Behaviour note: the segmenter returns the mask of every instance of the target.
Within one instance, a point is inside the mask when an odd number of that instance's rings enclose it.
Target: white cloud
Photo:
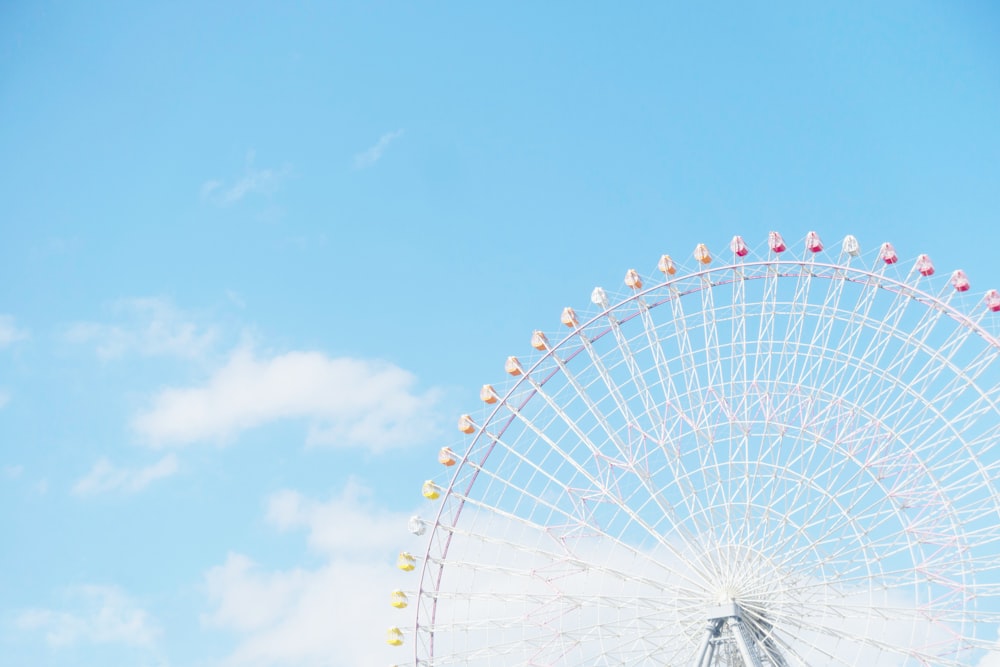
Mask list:
[[[998,640],[994,642],[991,648],[987,650],[986,654],[976,663],[976,667],[1000,667],[1000,629],[998,629]]]
[[[354,169],[362,169],[370,167],[377,163],[392,142],[396,139],[403,135],[403,130],[396,131],[383,134],[375,144],[366,150],[354,156]]]
[[[389,590],[414,581],[412,573],[402,573],[392,567],[391,558],[400,542],[406,540],[406,514],[387,512],[361,500],[367,493],[352,482],[342,495],[324,503],[306,499],[294,491],[283,491],[268,500],[267,520],[281,528],[303,527],[309,531],[311,545],[328,557],[322,565],[313,569],[267,570],[245,555],[230,553],[222,565],[211,568],[205,575],[206,590],[213,609],[201,617],[204,627],[233,631],[238,637],[237,647],[222,663],[234,667],[262,667],[293,664],[303,667],[391,663],[401,658],[400,650],[384,644],[385,627],[404,621],[404,615],[389,606]]]
[[[18,328],[15,324],[14,318],[8,315],[0,315],[0,348],[8,346],[15,342],[27,339],[30,333],[27,330]]]
[[[9,403],[11,396],[9,392],[0,388],[0,408],[4,407]]]
[[[605,650],[615,655],[680,655],[694,651],[705,623],[699,614],[692,622],[691,609],[663,607],[663,599],[686,599],[686,605],[698,605],[698,572],[676,544],[641,551],[585,533],[569,539],[555,532],[526,530],[522,523],[466,506],[462,526],[499,539],[482,540],[456,532],[448,561],[493,564],[499,569],[451,568],[442,589],[456,594],[442,597],[437,618],[443,625],[473,621],[467,629],[440,632],[435,639],[439,657],[466,653],[469,646],[526,646],[539,664],[597,664]],[[320,567],[270,570],[244,555],[230,554],[224,563],[206,572],[205,581],[212,608],[201,617],[204,626],[235,632],[238,644],[222,664],[232,667],[268,667],[282,665],[338,667],[360,664],[393,664],[412,654],[412,635],[407,634],[403,648],[390,648],[383,643],[386,626],[412,627],[417,576],[396,571],[385,561],[392,545],[406,546],[405,515],[375,508],[355,483],[329,501],[315,501],[287,489],[268,498],[266,516],[274,526],[307,529],[311,547],[328,557]],[[913,608],[907,613],[906,591],[842,590],[836,580],[822,584],[805,578],[782,594],[781,636],[802,638],[796,662],[825,665],[838,649],[849,648],[856,664],[903,665],[908,657],[881,651],[874,642],[865,648],[837,640],[837,634],[882,640],[889,646],[907,646],[919,637],[927,648],[948,644],[947,629]],[[411,607],[401,612],[388,607],[388,592],[397,587],[411,592]],[[507,656],[509,665],[529,658],[515,651]],[[552,623],[556,615],[565,637],[555,637]],[[623,606],[595,604],[599,599],[628,602]],[[489,625],[497,619],[513,619],[511,626]],[[990,656],[977,667],[995,667]]]
[[[4,477],[11,479],[16,479],[20,477],[24,470],[24,467],[21,465],[6,465],[1,468]]]
[[[358,554],[391,550],[399,541],[405,521],[405,516],[372,507],[369,500],[370,492],[351,479],[340,496],[323,503],[306,499],[298,492],[287,490],[273,494],[267,501],[266,517],[269,523],[283,530],[294,528],[307,528],[309,546],[328,555]]]
[[[253,151],[248,151],[244,175],[236,181],[228,185],[224,182],[216,179],[206,181],[201,188],[201,198],[221,206],[227,206],[238,202],[251,194],[272,194],[289,175],[289,171],[287,167],[280,170],[270,169],[261,169],[254,166],[255,155]]]
[[[140,491],[154,481],[168,477],[176,473],[178,469],[178,463],[175,455],[169,454],[150,466],[137,469],[118,468],[105,459],[100,459],[93,467],[89,473],[76,482],[72,489],[74,494],[86,496],[113,491],[121,491],[132,493]]]
[[[203,386],[165,389],[154,398],[151,407],[133,420],[134,429],[153,446],[180,445],[201,441],[228,441],[244,431],[275,420],[296,418],[310,420],[307,443],[343,446],[365,446],[375,450],[424,441],[436,431],[436,423],[430,411],[437,401],[437,391],[415,392],[416,379],[411,373],[386,362],[348,358],[331,358],[319,352],[291,352],[267,358],[258,358],[249,348],[240,348]]]
[[[65,333],[66,340],[76,343],[94,343],[99,356],[104,359],[119,358],[131,353],[147,356],[168,356],[184,358],[195,358],[201,356],[215,341],[217,333],[214,328],[201,326],[164,299],[148,297],[117,301],[112,307],[112,311],[119,321],[112,324],[88,322],[81,322],[71,325]]]
[[[389,664],[402,657],[400,651],[384,644],[385,627],[402,620],[394,617],[388,602],[390,565],[386,562],[330,562],[315,570],[264,571],[244,556],[232,554],[224,564],[210,571],[206,576],[209,594],[218,608],[202,620],[207,626],[232,630],[241,634],[238,646],[222,664],[237,667],[259,667],[294,664],[303,667],[323,667],[365,664]]]
[[[149,615],[116,586],[82,585],[68,589],[65,594],[72,607],[71,611],[36,608],[22,611],[15,617],[15,625],[19,630],[43,632],[47,643],[54,648],[82,643],[105,644],[121,644],[144,646],[152,643],[159,632]]]

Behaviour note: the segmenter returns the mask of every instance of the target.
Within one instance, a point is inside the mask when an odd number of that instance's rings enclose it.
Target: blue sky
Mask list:
[[[505,355],[524,351],[532,328],[555,329],[562,306],[585,304],[595,284],[618,285],[629,266],[651,275],[661,252],[687,257],[698,241],[722,251],[734,233],[760,248],[773,228],[797,245],[812,228],[832,242],[852,232],[868,250],[889,239],[905,259],[927,251],[941,268],[965,268],[976,287],[1000,286],[995,247],[1000,196],[1000,14],[992,3],[769,3],[765,6],[649,3],[626,7],[581,3],[224,4],[7,2],[0,9],[0,612],[0,653],[10,665],[347,665],[390,660],[382,641],[385,592],[397,584],[391,557],[406,542],[405,519],[420,504],[419,483],[436,472],[436,447],[456,441],[455,415],[478,408],[478,386],[501,376]]]

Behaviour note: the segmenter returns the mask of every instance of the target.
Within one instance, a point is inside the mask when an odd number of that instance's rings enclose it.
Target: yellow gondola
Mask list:
[[[412,571],[415,569],[416,561],[414,557],[409,553],[404,551],[399,554],[397,561],[397,566],[400,570],[407,571]]]
[[[422,495],[426,498],[432,500],[439,499],[441,488],[431,480],[424,481],[422,488]]]

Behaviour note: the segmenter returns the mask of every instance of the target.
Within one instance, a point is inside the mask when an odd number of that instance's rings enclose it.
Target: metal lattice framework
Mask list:
[[[646,283],[631,270],[619,299],[595,288],[590,313],[563,311],[564,335],[534,333],[532,357],[509,361],[506,386],[484,387],[484,409],[460,424],[469,433],[429,518],[413,520],[411,528],[425,539],[411,598],[412,623],[403,627],[409,665],[760,665],[975,665],[996,648],[1000,614],[1000,448],[1000,343],[991,330],[1000,295],[973,293],[962,271],[942,278],[923,255],[913,268],[898,263],[890,245],[862,257],[852,236],[835,252],[824,250],[813,232],[797,258],[774,232],[758,257],[737,236],[730,264],[714,265],[701,245],[694,269],[684,270],[666,256],[659,262],[663,277]]]

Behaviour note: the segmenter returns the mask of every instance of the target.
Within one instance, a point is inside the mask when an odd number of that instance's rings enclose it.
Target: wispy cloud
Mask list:
[[[325,557],[323,563],[315,568],[267,569],[244,554],[230,553],[224,563],[205,572],[205,583],[212,609],[201,617],[204,627],[237,632],[238,646],[221,664],[235,667],[249,665],[260,667],[295,664],[304,667],[329,666],[331,654],[338,657],[337,664],[392,663],[398,649],[373,641],[369,633],[357,632],[357,628],[382,628],[399,622],[398,612],[390,607],[384,598],[370,594],[373,589],[387,591],[407,585],[406,574],[385,565],[398,545],[408,514],[400,512],[393,513],[371,504],[367,490],[352,481],[343,493],[327,502],[311,500],[294,491],[284,491],[269,499],[267,519],[280,528],[307,528],[310,545]],[[343,612],[345,603],[350,609],[349,619]]]
[[[65,332],[65,339],[75,343],[93,343],[99,356],[104,359],[118,358],[134,353],[144,356],[168,356],[184,358],[195,358],[201,356],[215,341],[217,333],[214,328],[201,326],[166,300],[158,298],[137,298],[118,301],[111,308],[117,323],[80,322],[72,324]]]
[[[147,613],[116,586],[83,585],[70,588],[65,593],[70,610],[58,610],[43,608],[35,608],[22,611],[15,618],[15,626],[22,631],[35,631],[44,633],[46,642],[53,647],[71,646],[81,643],[102,644],[124,644],[140,646],[151,644],[159,632]]]
[[[171,476],[178,471],[178,463],[175,455],[169,454],[150,466],[133,469],[116,467],[105,459],[100,459],[93,467],[89,473],[75,483],[72,490],[75,495],[88,496],[115,491],[130,493],[141,491],[154,481]]]
[[[29,336],[29,332],[16,326],[13,317],[8,315],[0,315],[0,348],[8,346],[15,342],[27,339]]]
[[[410,373],[387,362],[350,358],[332,358],[315,351],[297,351],[259,359],[252,350],[244,347],[234,352],[226,364],[217,370],[203,386],[165,389],[155,397],[150,408],[135,417],[132,425],[146,441],[155,446],[178,445],[207,441],[224,442],[234,438],[244,431],[281,419],[305,419],[310,425],[306,443],[340,446],[361,446],[376,450],[425,441],[438,430],[433,410],[438,398],[438,391],[416,391],[416,378]]]
[[[377,163],[388,148],[392,142],[403,135],[403,130],[396,130],[382,135],[374,145],[359,154],[355,155],[353,164],[355,169],[363,169],[368,168]]]
[[[288,177],[290,170],[287,166],[281,169],[259,168],[254,165],[255,155],[254,151],[248,151],[247,158],[243,176],[230,184],[216,178],[202,183],[201,194],[202,199],[220,206],[226,206],[234,204],[252,194],[271,194],[275,192],[283,181]]]
[[[980,660],[976,665],[976,667],[1000,667],[1000,638],[998,639]],[[998,630],[998,637],[1000,637],[1000,629]]]
[[[312,500],[293,490],[285,490],[272,494],[266,501],[266,520],[272,525],[282,530],[303,528],[308,530],[308,545],[316,551],[332,556],[359,555],[389,551],[398,545],[405,521],[405,515],[392,512],[373,506],[374,493],[355,479],[350,479],[340,494],[325,502]]]

